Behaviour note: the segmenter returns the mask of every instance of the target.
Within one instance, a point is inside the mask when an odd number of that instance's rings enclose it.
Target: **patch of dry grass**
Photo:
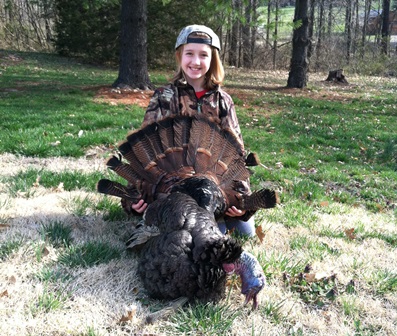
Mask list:
[[[246,248],[260,257],[269,276],[268,284],[260,295],[261,305],[257,311],[252,312],[249,307],[243,307],[243,298],[239,293],[239,289],[232,289],[230,298],[224,301],[241,312],[233,322],[233,335],[394,335],[397,328],[397,288],[378,295],[376,277],[382,269],[396,273],[397,257],[396,246],[376,237],[365,238],[364,232],[377,232],[397,237],[397,223],[391,212],[373,214],[362,208],[349,208],[336,203],[329,205],[330,210],[317,212],[318,221],[314,227],[286,227],[281,223],[268,221],[265,214],[261,224],[266,235],[261,245],[258,240],[247,244]],[[11,198],[7,192],[7,184],[0,187],[0,245],[17,239],[22,239],[22,245],[6,257],[0,264],[0,335],[147,335],[177,334],[169,320],[157,321],[153,325],[145,324],[145,319],[151,310],[160,308],[162,303],[148,299],[136,274],[136,256],[123,252],[121,258],[92,267],[62,268],[68,278],[50,282],[43,281],[37,276],[43,269],[60,267],[57,262],[63,248],[55,248],[40,235],[40,227],[44,224],[57,221],[71,227],[74,244],[91,241],[105,241],[121,250],[133,224],[127,221],[105,222],[98,211],[79,216],[70,211],[71,207],[66,205],[78,198],[89,198],[93,204],[105,196],[81,191],[66,191],[41,188],[27,199],[23,194]],[[283,280],[284,272],[279,263],[269,263],[272,258],[289,260],[291,265],[300,260],[310,260],[312,274],[318,279],[336,274],[338,292],[333,300],[329,300],[321,307],[301,299],[300,294]],[[65,169],[89,171],[104,170],[102,159],[35,159],[4,154],[0,156],[2,174],[16,175],[19,170],[37,166],[56,171]],[[311,259],[311,251],[307,249],[292,249],[289,242],[298,236],[303,236],[310,240],[320,242],[337,251],[337,254],[325,254],[323,259]],[[67,293],[58,308],[45,309],[37,304],[46,293],[57,293],[57,289]],[[357,236],[348,236],[345,231],[353,228]],[[352,280],[355,286],[353,291],[345,290]],[[282,206],[271,211],[284,211]]]

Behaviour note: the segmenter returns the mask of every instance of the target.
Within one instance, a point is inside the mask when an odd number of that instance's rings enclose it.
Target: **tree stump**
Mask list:
[[[343,69],[337,69],[339,70],[335,70],[329,71],[328,77],[327,77],[326,81],[331,81],[335,83],[349,84],[342,72],[343,72]]]

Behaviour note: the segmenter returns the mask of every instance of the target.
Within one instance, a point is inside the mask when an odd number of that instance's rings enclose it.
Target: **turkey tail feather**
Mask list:
[[[119,157],[113,156],[106,163],[107,167],[114,171],[120,176],[122,177],[130,183],[135,184],[137,180],[140,180],[141,178],[132,167],[131,165],[122,162]]]
[[[260,189],[262,190],[256,191],[249,195],[243,195],[241,202],[241,209],[250,210],[257,210],[263,208],[272,208],[276,206],[280,202],[278,193],[276,191],[267,189]]]
[[[98,192],[105,194],[114,196],[130,200],[134,203],[138,202],[138,201],[141,197],[140,193],[134,188],[129,188],[117,182],[108,180],[109,179],[102,179],[97,183],[97,188]]]
[[[215,128],[211,126],[208,122],[203,122],[203,120],[195,117],[192,121],[192,125],[190,131],[190,135],[188,148],[187,153],[187,163],[195,168],[197,173],[202,173],[206,171],[211,162],[210,160],[212,155],[211,152],[211,144],[213,140],[213,136]]]

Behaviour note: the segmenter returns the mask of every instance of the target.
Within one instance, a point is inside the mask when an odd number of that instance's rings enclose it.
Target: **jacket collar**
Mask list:
[[[174,83],[175,86],[179,88],[191,89],[194,90],[192,86],[189,84],[187,82],[185,78],[180,78],[182,79],[177,79]],[[207,91],[210,92],[214,92],[219,91],[219,85],[217,84],[213,90]]]

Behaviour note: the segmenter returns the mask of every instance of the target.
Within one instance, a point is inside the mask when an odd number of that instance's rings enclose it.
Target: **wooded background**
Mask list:
[[[174,66],[173,48],[176,36],[183,26],[194,23],[209,25],[221,36],[223,62],[230,66],[261,69],[289,69],[291,62],[292,38],[294,29],[299,28],[300,22],[293,22],[295,1],[279,0],[266,1],[262,0],[241,0],[203,1],[193,4],[189,1],[175,0],[139,0],[131,4],[147,1],[147,42],[149,67]],[[120,20],[121,0],[0,0],[0,48],[14,50],[56,52],[62,55],[82,57],[88,61],[97,63],[117,65],[119,61],[120,45]],[[308,31],[310,42],[308,53],[310,71],[327,71],[339,68],[348,68],[356,73],[397,75],[396,45],[397,37],[397,0],[311,0],[308,7],[309,26]]]

